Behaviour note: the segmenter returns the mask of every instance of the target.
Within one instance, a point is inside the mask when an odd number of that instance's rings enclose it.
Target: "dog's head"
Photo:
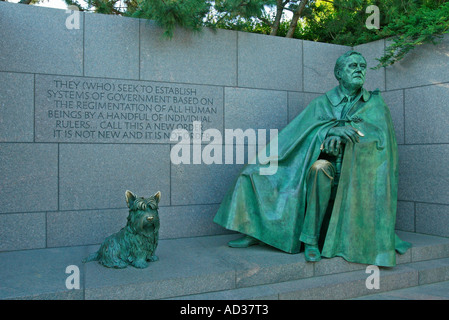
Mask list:
[[[161,194],[159,190],[155,195],[146,198],[142,197],[138,197],[132,192],[127,190],[125,194],[126,196],[126,200],[129,210],[128,221],[128,225],[132,228],[135,233],[141,234],[145,236],[149,236],[154,233],[158,231],[160,225],[158,211],[158,204],[160,200]]]

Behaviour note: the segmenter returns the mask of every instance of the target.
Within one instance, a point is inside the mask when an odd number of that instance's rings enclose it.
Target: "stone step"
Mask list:
[[[308,296],[331,297],[330,292],[340,292],[341,298],[353,298],[360,294],[357,288],[361,287],[366,289],[365,282],[369,275],[365,273],[366,265],[347,262],[340,258],[324,259],[317,263],[306,263],[303,254],[287,254],[268,246],[261,245],[243,249],[229,248],[226,244],[230,240],[240,236],[235,234],[215,236],[161,240],[157,252],[160,260],[151,264],[147,269],[138,269],[131,267],[124,269],[108,269],[95,262],[84,264],[80,261],[90,253],[98,249],[99,245],[4,252],[0,253],[0,299],[180,299],[207,298],[203,294],[225,298],[238,297],[242,299],[260,298],[287,299],[297,299]],[[445,238],[413,233],[398,232],[401,238],[412,243],[414,247],[405,254],[398,257],[398,267],[381,269],[381,290],[391,290],[444,280],[447,275],[448,269],[445,258],[449,258],[449,238]],[[68,289],[65,283],[76,275],[70,268],[79,268],[79,289]]]
[[[416,287],[436,283],[446,283],[449,279],[449,258],[412,263],[401,264],[394,268],[379,268],[379,284],[378,288],[367,287],[366,282],[371,273],[367,274],[365,270],[360,270],[333,274],[283,282],[229,290],[172,298],[179,300],[183,299],[190,300],[333,300],[352,299],[362,297],[369,298],[372,294],[375,299],[383,299],[380,293],[397,292],[403,296],[407,296],[399,289],[412,288],[417,292]],[[449,291],[445,297],[449,300]],[[449,288],[449,281],[445,288]]]
[[[394,290],[386,292],[374,294],[354,298],[354,300],[449,300],[449,281],[444,281],[425,285],[421,285],[402,289]]]

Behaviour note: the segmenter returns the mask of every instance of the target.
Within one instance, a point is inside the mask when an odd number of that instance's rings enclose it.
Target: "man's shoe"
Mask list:
[[[229,241],[228,244],[229,247],[238,248],[245,248],[250,246],[259,244],[261,242],[260,241],[250,236],[246,235],[242,237],[235,240]]]
[[[312,262],[316,262],[321,260],[321,255],[317,245],[313,245],[305,244],[305,257],[306,261]]]

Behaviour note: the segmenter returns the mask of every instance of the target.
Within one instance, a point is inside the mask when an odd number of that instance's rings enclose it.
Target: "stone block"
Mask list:
[[[419,233],[411,233],[398,231],[397,234],[401,239],[412,243],[411,252],[411,262],[415,262],[435,259],[448,258],[449,248],[449,239],[447,238],[421,234]]]
[[[192,237],[206,236],[220,234],[229,233],[229,232],[217,224],[213,223],[213,219],[218,209],[219,205],[217,203],[212,205],[198,205],[180,206],[160,207],[159,212],[161,227],[160,225],[159,238],[162,239],[166,239]]]
[[[312,100],[320,96],[321,94],[314,93],[300,92],[288,92],[288,122],[290,122],[297,116],[309,105]]]
[[[446,169],[444,161],[449,158],[449,145],[403,145],[399,146],[399,177],[398,200],[409,201],[449,204],[449,190],[446,185],[449,180],[449,173]]]
[[[411,51],[400,61],[391,66],[386,68],[386,90],[392,90],[402,88],[407,88],[445,82],[449,82],[449,75],[447,71],[449,67],[449,57],[447,53],[449,49],[449,37],[446,35],[438,45],[426,44],[418,46]],[[390,41],[386,41],[387,47]]]
[[[0,53],[0,70],[5,71],[73,75],[82,75],[83,71],[83,24],[84,14],[80,13],[77,19],[78,23],[73,23],[74,29],[66,27],[67,20],[72,21],[70,14],[63,10],[3,2],[0,2],[0,14],[2,18],[0,22]]]
[[[35,94],[35,123],[36,141],[41,142],[109,143],[170,143],[173,129],[184,128],[191,132],[194,121],[201,121],[204,128],[215,128],[222,131],[223,125],[223,88],[215,86],[205,86],[112,79],[84,77],[68,77],[49,75],[36,75]]]
[[[171,298],[166,300],[221,300],[225,301],[234,300],[278,300],[278,293],[271,288],[270,285],[258,285],[260,286],[255,286],[215,292],[210,292],[194,295],[178,297]],[[253,310],[253,314],[256,314],[258,308],[259,308],[259,314],[264,313],[264,308],[262,304],[258,307],[255,305]],[[248,304],[247,313],[248,314],[251,307]],[[220,310],[223,312],[225,310]]]
[[[0,144],[0,189],[2,192],[2,197],[0,197],[0,213],[6,213],[37,212],[51,210],[57,210],[58,202],[58,146],[49,144],[8,143]]]
[[[212,31],[206,28],[197,33],[193,33],[180,28],[175,30],[173,38],[169,39],[163,36],[163,29],[158,27],[152,22],[145,20],[141,20],[140,47],[140,56],[141,80],[148,80],[196,84],[226,85],[231,86],[236,85],[237,73],[237,58],[236,54],[237,42],[237,33],[233,31],[221,30]]]
[[[399,230],[413,232],[415,231],[415,206],[414,202],[404,201],[398,201],[397,209],[396,222],[396,229]]]
[[[60,190],[60,210],[126,208],[125,191],[129,190],[139,196],[150,196],[161,190],[162,195],[160,205],[168,205],[170,201],[170,191],[169,182],[170,176],[169,145],[149,145],[127,144],[114,145],[92,144],[60,144]]]
[[[438,84],[440,85],[427,86],[405,90],[405,141],[407,144],[430,143],[449,143],[449,130],[443,130],[448,127],[449,119],[449,115],[447,111],[447,102],[449,98],[449,84]]]
[[[287,92],[267,90],[236,88],[225,88],[225,129],[240,129],[244,130],[249,129],[276,129],[281,130],[287,123]],[[270,134],[267,131],[267,136]]]
[[[241,237],[239,233],[238,235],[227,235],[212,237],[199,238],[200,243],[204,245],[204,250],[208,252],[213,252],[234,267],[236,271],[236,288],[240,288],[266,284],[282,282],[311,277],[313,276],[314,268],[313,264],[307,263],[303,255],[295,254],[288,254],[272,247],[263,244],[247,248],[240,250],[228,247],[227,243],[231,240]]]
[[[399,144],[404,144],[404,111],[403,90],[395,90],[397,91],[382,92],[381,94],[385,102],[389,108],[393,123],[397,142]]]
[[[228,190],[232,185],[243,167],[243,164],[223,164],[186,164],[172,165],[171,172],[171,205],[215,204],[219,204]]]
[[[14,73],[8,73],[0,72],[0,124],[0,142],[33,142],[34,138],[34,76],[30,74]]]
[[[102,243],[106,237],[118,231],[126,225],[128,213],[127,207],[122,209],[94,210],[66,211],[47,212],[47,247],[53,247],[88,245]]]
[[[305,92],[311,92],[324,93],[338,85],[338,82],[334,75],[334,69],[337,58],[351,49],[351,47],[310,41],[303,41],[303,62],[304,70],[303,87]]]
[[[449,300],[449,281],[445,281],[447,282],[442,282],[424,285],[420,285],[415,287],[410,288],[406,288],[384,293],[371,295],[365,297],[361,297],[365,300],[392,300],[396,301],[401,300],[408,300],[412,301],[421,300]]]
[[[139,80],[139,19],[118,16],[97,14],[85,14],[85,21],[84,56],[84,75],[87,76],[113,78],[134,79]]]
[[[366,289],[366,281],[367,275],[364,269],[350,272],[323,276],[276,284],[272,286],[279,291],[279,299],[282,300],[335,300],[348,299],[373,293],[373,290]],[[380,269],[380,278],[379,291],[388,291],[418,285],[418,272],[410,268],[402,266],[397,266],[391,270],[385,269]]]
[[[34,212],[32,213],[2,214],[0,216],[0,251],[18,250],[42,248],[46,247],[46,227],[45,223],[46,219],[44,212]]]
[[[250,33],[244,32],[238,32],[238,86],[243,87],[298,91],[302,89],[302,41],[297,39],[290,39]]]
[[[364,56],[367,61],[367,69],[366,74],[365,83],[364,87],[368,90],[372,90],[379,89],[384,92],[385,88],[385,68],[376,69],[376,70],[370,69],[377,66],[379,62],[376,59],[380,58],[384,53],[385,45],[385,41],[384,39],[360,45],[354,47],[354,50],[360,52]]]
[[[416,203],[416,232],[440,236],[445,237],[449,237],[449,205],[434,204],[426,203]]]
[[[410,264],[410,267],[419,270],[419,284],[422,285],[438,282],[447,281],[449,280],[449,258],[443,259],[438,259],[430,261],[417,262]]]
[[[29,250],[6,252],[0,253],[0,284],[0,299],[48,300],[84,299],[83,293],[84,271],[81,261],[87,254],[87,247],[73,247],[69,248],[60,248]],[[67,277],[76,275],[73,271],[67,270],[68,265],[78,267],[79,275],[79,289],[68,289],[66,286]]]
[[[396,263],[397,265],[410,263],[412,260],[412,255],[411,250],[406,250],[408,251],[403,254],[400,254],[396,252]],[[396,230],[396,234],[401,231]],[[400,238],[402,239],[401,236]],[[413,244],[412,245],[413,247]]]
[[[314,269],[314,276],[320,276],[338,273],[354,271],[359,270],[365,270],[367,265],[349,262],[340,257],[335,257],[331,259],[322,259],[319,263],[315,264]]]
[[[128,208],[121,209],[91,210],[47,212],[47,247],[72,246],[99,244],[103,242],[106,237],[117,232],[126,225],[126,219],[128,215]],[[159,207],[160,224],[159,239],[182,238],[189,237],[204,236],[227,233],[227,231],[213,222],[213,217],[218,209],[218,205],[200,205],[196,206],[163,206]]]
[[[85,265],[86,274],[85,279],[85,299],[120,299],[130,299],[134,300],[145,299],[160,299],[212,291],[226,290],[235,288],[235,272],[230,264],[223,260],[212,251],[208,251],[198,242],[198,238],[187,238],[181,240],[165,240],[160,242],[156,252],[160,260],[151,264],[145,269],[138,269],[131,267],[124,269],[108,269],[93,261]],[[91,248],[92,253],[98,248]]]

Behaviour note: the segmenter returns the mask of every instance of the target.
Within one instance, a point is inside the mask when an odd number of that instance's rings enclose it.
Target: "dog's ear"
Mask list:
[[[125,194],[126,198],[126,202],[128,207],[130,208],[133,204],[137,197],[136,196],[136,195],[131,192],[132,191],[126,190]]]
[[[156,199],[156,204],[158,204],[160,200],[161,196],[161,192],[159,191],[154,195],[155,201]]]

